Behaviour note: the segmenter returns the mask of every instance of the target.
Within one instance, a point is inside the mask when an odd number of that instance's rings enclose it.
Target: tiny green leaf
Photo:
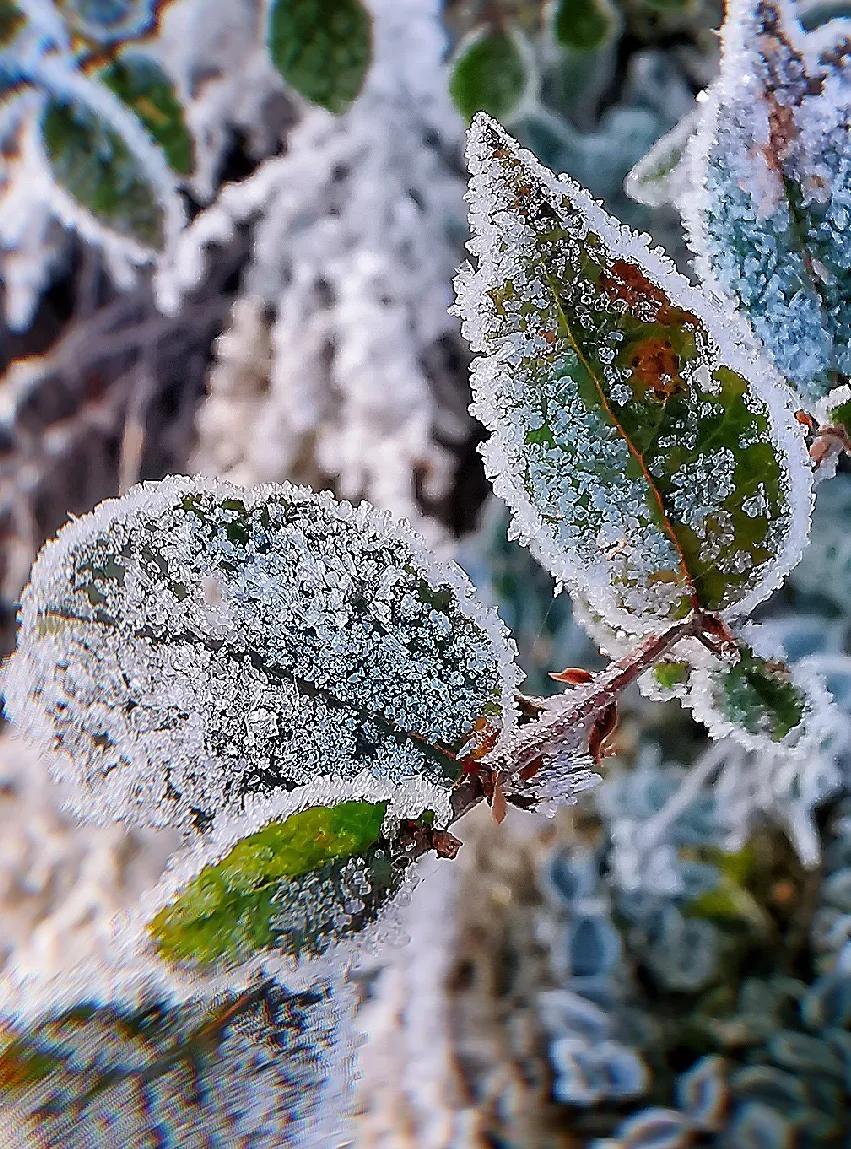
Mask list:
[[[164,244],[165,228],[163,210],[153,186],[147,177],[138,158],[131,152],[121,136],[91,110],[77,104],[50,99],[45,106],[41,123],[45,150],[55,179],[63,187],[106,228],[147,247],[158,249]]]
[[[677,204],[688,187],[690,174],[686,158],[688,145],[698,127],[699,117],[697,111],[692,110],[677,123],[672,129],[660,138],[626,176],[624,184],[625,191],[634,201],[653,207],[668,203]]]
[[[272,61],[286,82],[306,99],[336,114],[344,112],[360,93],[370,64],[372,49],[372,31],[370,14],[359,0],[273,0],[269,18],[268,45]]]
[[[654,667],[653,674],[661,690],[672,691],[686,683],[690,672],[690,667],[687,662],[677,661],[662,661]]]
[[[723,317],[640,237],[617,224],[579,187],[546,171],[491,120],[480,115],[470,131],[471,213],[477,268],[463,268],[456,283],[465,333],[480,356],[473,370],[474,410],[493,436],[482,451],[496,491],[513,509],[515,528],[553,575],[584,597],[607,624],[637,634],[687,615],[694,606],[732,616],[749,613],[798,561],[810,520],[811,472],[788,390],[776,375],[767,374],[730,335]]]
[[[224,807],[239,810],[249,795],[369,774],[399,785],[414,778],[433,789],[428,802],[444,810],[460,770],[459,753],[486,723],[494,735],[511,716],[517,673],[507,632],[494,613],[477,602],[470,582],[454,564],[436,561],[410,529],[365,504],[357,508],[297,487],[264,487],[255,491],[201,479],[174,479],[140,487],[67,526],[36,563],[24,601],[18,651],[7,670],[7,710],[25,729],[59,753],[57,764],[74,780],[80,809],[91,815],[204,825]]]
[[[618,22],[616,13],[608,0],[558,0],[554,13],[554,30],[557,41],[564,47],[584,51],[591,51],[600,47],[610,39],[616,30]]]
[[[157,62],[145,56],[124,55],[116,59],[100,72],[99,79],[125,104],[136,114],[151,136],[164,152],[172,169],[182,175],[189,175],[194,167],[194,142],[186,125],[183,108],[177,97],[174,84]]]
[[[788,669],[783,664],[757,656],[748,647],[740,646],[738,661],[718,675],[719,697],[724,715],[731,721],[741,726],[751,734],[767,735],[772,741],[780,742],[803,722],[806,700],[802,692],[791,680]]]
[[[57,0],[59,8],[70,27],[79,35],[95,43],[110,44],[140,37],[152,28],[156,21],[160,11],[169,0]]]
[[[461,114],[469,121],[479,111],[485,111],[502,119],[508,118],[516,109],[526,89],[528,81],[527,66],[520,48],[517,34],[499,29],[482,28],[461,43],[451,64],[450,93]]]
[[[387,803],[349,801],[330,806],[317,806],[301,810],[245,836],[221,858],[206,865],[149,922],[146,929],[160,957],[169,961],[189,961],[200,964],[232,966],[267,950],[297,957],[319,955],[331,945],[359,932],[376,917],[402,883],[407,860],[381,832]]]

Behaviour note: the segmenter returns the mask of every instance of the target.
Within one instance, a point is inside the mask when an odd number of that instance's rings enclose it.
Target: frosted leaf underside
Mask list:
[[[747,611],[773,588],[798,559],[810,512],[810,478],[800,438],[795,432],[789,391],[762,366],[757,369],[670,264],[607,216],[576,184],[553,177],[487,117],[477,117],[470,134],[472,251],[478,267],[460,272],[457,287],[467,338],[480,354],[473,375],[475,412],[493,434],[484,454],[496,490],[515,511],[515,529],[556,577],[581,592],[607,620],[634,632],[686,615],[693,606],[733,614]]]
[[[176,479],[143,486],[66,527],[42,553],[23,601],[19,648],[7,674],[7,708],[24,731],[62,752],[60,762],[82,792],[80,806],[97,817],[129,816],[152,823],[211,816],[224,805],[238,809],[245,795],[301,786],[321,777],[347,779],[363,772],[395,782],[418,778],[449,788],[458,771],[453,753],[464,746],[479,718],[498,726],[510,709],[517,674],[511,644],[499,619],[474,601],[470,584],[457,567],[433,560],[408,528],[365,505],[357,509],[294,487],[248,490],[201,480]]]
[[[706,106],[692,154],[698,191],[686,211],[693,246],[701,258],[701,271],[748,316],[757,336],[808,407],[851,375],[851,262],[849,258],[849,221],[851,217],[851,147],[848,140],[851,111],[851,25],[841,19],[805,35],[791,7],[781,0],[742,0],[731,6],[725,28],[721,75]]]

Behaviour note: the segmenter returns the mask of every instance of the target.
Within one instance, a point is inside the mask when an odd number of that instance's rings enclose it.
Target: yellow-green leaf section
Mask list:
[[[262,950],[276,948],[291,952],[320,952],[336,939],[329,922],[343,913],[347,890],[340,877],[342,864],[356,856],[363,861],[359,874],[363,887],[364,912],[368,907],[367,893],[390,893],[389,854],[380,832],[387,804],[352,801],[304,809],[243,838],[221,859],[204,867],[173,901],[154,916],[146,927],[160,955],[167,960],[188,960],[199,963],[238,962]],[[370,915],[365,912],[361,921],[358,912],[340,926],[339,935],[357,930]],[[292,909],[296,929],[286,919],[288,904]],[[313,882],[298,881],[311,874]]]

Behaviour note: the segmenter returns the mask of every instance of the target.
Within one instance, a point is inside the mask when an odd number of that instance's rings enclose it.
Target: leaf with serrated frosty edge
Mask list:
[[[304,959],[321,955],[333,945],[354,939],[377,920],[414,873],[409,867],[424,851],[423,839],[433,825],[433,815],[420,809],[414,791],[406,801],[414,817],[403,820],[388,812],[387,800],[346,797],[344,790],[342,799],[278,796],[258,815],[251,813],[235,822],[226,819],[173,865],[144,927],[159,959],[222,972],[260,955]]]
[[[316,1126],[336,1060],[333,1054],[340,1014],[329,986],[322,982],[296,992],[270,982],[212,999],[173,1000],[167,992],[144,992],[127,1000],[103,1000],[98,993],[38,1010],[38,1016],[0,1017],[0,1120],[2,1127],[20,1129],[23,1144],[53,1149],[87,1149],[109,1145],[179,1145],[183,1149],[230,1149],[239,1144],[257,1149],[290,1149],[304,1145],[308,1130]]]
[[[803,31],[791,6],[783,0],[737,0],[728,7],[720,76],[704,106],[699,132],[690,150],[696,191],[684,206],[692,246],[699,256],[698,270],[741,310],[779,369],[800,393],[803,405],[811,410],[819,398],[851,377],[851,145],[848,132],[851,113],[851,24],[835,20],[808,34]]]
[[[792,395],[765,365],[753,362],[725,329],[725,322],[645,239],[616,224],[580,187],[545,170],[491,119],[480,115],[470,131],[472,253],[478,266],[461,270],[456,284],[465,334],[480,356],[473,371],[474,411],[492,434],[482,453],[495,490],[514,510],[513,528],[558,580],[579,591],[607,622],[636,635],[685,616],[695,607],[732,616],[749,613],[797,563],[807,533],[811,506],[811,476],[802,440],[794,421]]]
[[[475,601],[472,586],[456,565],[435,560],[411,529],[364,504],[357,508],[302,488],[282,486],[249,490],[213,481],[179,478],[145,484],[65,527],[38,558],[22,602],[19,645],[6,673],[7,710],[23,731],[56,751],[56,768],[74,783],[80,812],[102,820],[117,817],[158,824],[190,819],[202,826],[223,806],[239,808],[245,795],[294,788],[324,777],[342,780],[363,773],[400,783],[414,778],[432,787],[444,803],[461,767],[455,756],[485,722],[493,731],[511,718],[518,672],[513,662],[513,646],[496,614]]]

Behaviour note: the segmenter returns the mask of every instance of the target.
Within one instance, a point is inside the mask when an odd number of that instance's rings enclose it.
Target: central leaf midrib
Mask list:
[[[680,570],[688,586],[693,607],[699,606],[699,602],[695,578],[690,569],[681,543],[675,529],[668,516],[663,496],[652,476],[642,453],[632,441],[612,409],[602,383],[588,358],[583,351],[573,332],[567,314],[562,306],[558,289],[551,275],[545,270],[544,274],[550,287],[557,312],[561,320],[569,342],[589,376],[597,392],[604,411],[639,466],[646,483],[656,503],[663,529],[674,547],[678,557]]]

